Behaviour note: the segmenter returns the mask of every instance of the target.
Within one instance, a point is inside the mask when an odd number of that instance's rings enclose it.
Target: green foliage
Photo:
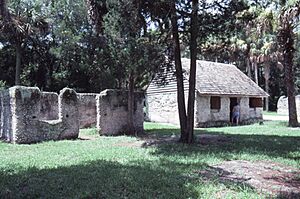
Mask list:
[[[135,88],[142,88],[147,85],[152,78],[153,75],[165,61],[164,51],[163,47],[155,38],[153,33],[146,33],[143,27],[146,19],[144,17],[141,13],[140,5],[134,1],[116,1],[112,0],[107,2],[108,12],[104,19],[104,31],[107,38],[108,46],[112,62],[111,70],[113,71],[113,75],[118,81],[118,85],[123,88],[127,86],[128,80],[131,73],[134,76]]]
[[[104,89],[126,87],[128,82],[128,73],[134,70],[136,79],[136,88],[144,88],[152,78],[154,73],[158,71],[160,65],[164,65],[165,57],[172,53],[172,45],[170,41],[169,2],[164,0],[156,1],[126,1],[108,0],[104,1],[88,0],[88,2],[94,3],[94,10],[88,9],[86,2],[81,0],[64,0],[54,1],[32,0],[7,1],[11,12],[22,19],[21,21],[28,25],[32,31],[27,32],[27,37],[22,37],[23,46],[22,55],[22,70],[21,79],[23,85],[32,86],[37,86],[44,90],[57,91],[66,86],[74,88],[80,92],[99,92]],[[287,94],[284,85],[282,71],[277,67],[278,61],[275,54],[277,48],[276,37],[278,11],[282,5],[294,5],[295,1],[270,1],[266,0],[258,1],[233,1],[212,2],[200,1],[199,23],[198,58],[207,60],[231,63],[235,63],[242,71],[246,72],[247,61],[249,57],[260,59],[272,58],[270,78],[270,110],[276,110],[276,103],[280,95]],[[0,31],[0,80],[5,81],[7,86],[14,85],[15,61],[14,42]],[[187,47],[190,39],[187,33],[190,29],[190,17],[191,1],[177,1],[180,31],[181,45],[185,57],[189,55]],[[299,88],[299,46],[295,46],[296,83]],[[259,61],[259,85],[264,88],[265,82],[264,76],[265,70],[265,64]],[[92,23],[87,14],[97,10],[97,23]],[[40,28],[43,32],[35,31]],[[297,37],[295,44],[299,43]]]
[[[7,88],[6,83],[5,81],[1,80],[0,81],[0,90],[6,89]]]
[[[64,87],[68,86],[74,88],[80,92],[99,92],[107,88],[125,87],[127,75],[130,68],[134,68],[136,75],[136,87],[143,88],[148,82],[152,78],[153,72],[164,60],[162,54],[164,50],[155,39],[155,33],[149,33],[151,38],[140,35],[141,30],[135,27],[135,23],[128,14],[133,9],[125,11],[126,2],[124,1],[122,16],[118,14],[121,8],[118,8],[119,1],[110,1],[110,13],[106,18],[111,22],[107,22],[106,34],[99,35],[98,33],[94,32],[88,18],[88,9],[84,1],[77,0],[73,1],[69,0],[44,2],[39,0],[32,0],[30,1],[22,1],[20,4],[14,1],[9,4],[10,9],[19,9],[27,18],[28,23],[34,23],[34,19],[41,18],[46,20],[49,25],[48,32],[43,37],[35,34],[31,35],[24,46],[22,61],[23,67],[21,77],[22,84],[28,86],[37,86],[44,90],[57,91]],[[0,69],[6,73],[0,73],[0,78],[6,81],[9,86],[13,85],[15,69],[14,70],[15,56],[13,50],[12,43],[0,34],[0,41],[4,47],[0,49],[0,55],[3,58],[0,64]],[[137,40],[132,37],[125,41],[120,42],[121,35],[117,36],[115,32],[122,33],[124,39],[127,31],[136,31]],[[106,4],[95,4],[97,9],[101,6],[102,18],[107,11]],[[123,23],[122,29],[118,29],[120,17],[128,17],[123,19]],[[37,15],[42,12],[44,15]],[[118,48],[122,49],[120,53]]]
[[[66,86],[72,87],[81,92],[99,92],[106,88],[111,88],[115,87],[114,79],[108,67],[111,65],[107,51],[103,44],[103,40],[94,34],[91,26],[88,21],[87,14],[87,9],[84,2],[79,0],[72,1],[68,0],[60,1],[48,1],[33,0],[29,1],[22,1],[20,4],[12,0],[8,7],[13,10],[18,8],[28,19],[28,23],[34,23],[35,19],[42,18],[46,20],[49,25],[49,29],[43,37],[37,34],[30,35],[24,46],[23,52],[22,63],[23,67],[21,76],[22,84],[29,86],[37,86],[44,90],[57,91]],[[5,72],[0,74],[0,78],[6,81],[8,86],[12,86],[14,81],[14,76],[15,54],[13,51],[12,43],[0,34],[0,41],[4,47],[0,48],[0,57],[1,55],[0,69]]]

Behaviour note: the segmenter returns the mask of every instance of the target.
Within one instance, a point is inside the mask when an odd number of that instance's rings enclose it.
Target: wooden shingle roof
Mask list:
[[[252,80],[235,66],[231,64],[226,64],[214,62],[204,61],[197,60],[196,88],[200,95],[219,95],[242,96],[265,97],[270,96],[261,88]],[[182,64],[184,69],[188,70],[190,66],[190,59],[182,58]]]
[[[222,95],[235,96],[262,97],[270,96],[246,75],[235,66],[231,64],[226,64],[215,62],[203,61],[197,60],[196,88],[197,92],[201,95],[207,95],[218,96]],[[159,86],[153,82],[150,85],[147,91],[147,93],[170,91],[176,91],[176,81],[174,80],[166,85]],[[185,84],[185,89],[188,89],[188,83],[187,79],[189,75],[190,59],[182,58],[182,66],[185,71],[184,76],[186,77]]]

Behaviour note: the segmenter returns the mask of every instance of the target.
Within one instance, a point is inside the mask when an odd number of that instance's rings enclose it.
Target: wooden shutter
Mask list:
[[[262,98],[250,98],[249,101],[249,106],[250,108],[263,107],[263,102]]]
[[[220,97],[212,96],[210,102],[211,109],[220,109],[221,107],[221,102]]]

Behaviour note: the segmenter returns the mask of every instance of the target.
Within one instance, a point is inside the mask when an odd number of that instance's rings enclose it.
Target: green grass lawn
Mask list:
[[[263,115],[277,116],[288,116],[284,114],[278,114],[277,112],[273,111],[263,111]]]
[[[146,147],[130,144],[141,141],[133,137],[101,137],[96,134],[96,129],[81,130],[82,137],[90,137],[90,140],[53,141],[29,145],[15,145],[0,142],[0,198],[152,198],[261,198],[265,197],[257,193],[249,187],[237,184],[223,183],[216,180],[206,180],[201,178],[196,171],[207,168],[212,165],[228,160],[247,160],[254,161],[259,160],[276,162],[300,168],[300,130],[289,129],[284,122],[265,122],[264,126],[258,124],[247,126],[201,129],[196,129],[196,135],[206,133],[226,136],[231,141],[220,144],[200,144],[186,145],[178,143],[167,143],[156,146]],[[180,134],[175,126],[145,123],[146,133],[157,136],[171,136]]]
[[[263,111],[263,115],[273,115],[274,116],[278,115],[277,112],[273,111]]]

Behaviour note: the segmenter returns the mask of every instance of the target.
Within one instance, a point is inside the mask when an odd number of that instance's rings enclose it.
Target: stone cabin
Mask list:
[[[234,65],[198,60],[197,63],[196,88],[195,115],[195,127],[201,127],[224,126],[230,124],[231,110],[236,103],[239,103],[241,108],[240,122],[243,124],[247,124],[262,121],[263,102],[263,98],[268,97],[268,94]],[[176,77],[175,79],[174,70],[156,76],[147,89],[146,94],[146,115],[147,119],[154,122],[169,123],[179,125],[179,120],[177,102]],[[190,64],[190,60],[182,57],[182,66],[184,70],[185,81],[184,82],[186,103],[187,103],[189,70]],[[163,79],[168,81],[160,81]]]

